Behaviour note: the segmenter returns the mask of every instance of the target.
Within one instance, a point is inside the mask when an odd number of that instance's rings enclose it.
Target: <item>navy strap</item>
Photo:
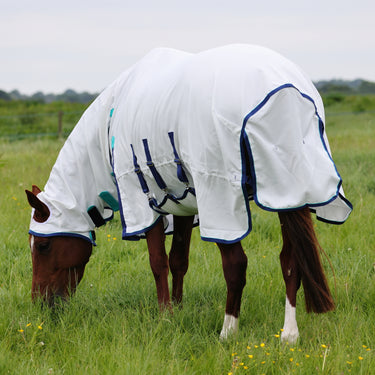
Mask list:
[[[152,174],[157,184],[161,190],[165,190],[167,186],[166,185],[163,179],[157,170],[152,160],[149,148],[147,139],[143,139],[143,143],[147,162],[147,166],[149,167]]]
[[[173,149],[175,159],[174,160],[177,166],[177,176],[180,181],[186,184],[190,183],[189,182],[182,165],[181,159],[180,159],[175,146],[174,138],[174,134],[173,132],[169,132],[168,135],[170,139],[171,144]]]
[[[137,175],[141,186],[144,193],[147,194],[149,193],[149,189],[146,182],[140,167],[137,162],[137,158],[134,151],[133,145],[131,143],[130,147],[131,146],[133,157],[134,171]]]

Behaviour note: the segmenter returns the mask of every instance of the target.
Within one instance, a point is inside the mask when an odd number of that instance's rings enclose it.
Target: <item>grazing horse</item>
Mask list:
[[[112,218],[114,210],[120,212],[124,240],[146,239],[160,308],[172,309],[168,281],[169,268],[172,275],[172,301],[182,302],[183,280],[188,268],[190,238],[193,226],[199,224],[202,240],[217,242],[220,251],[227,288],[226,308],[221,335],[223,339],[237,331],[242,293],[246,280],[247,259],[240,241],[251,232],[250,199],[265,210],[278,212],[283,240],[280,262],[286,287],[286,302],[283,341],[295,342],[299,336],[296,318],[296,292],[303,283],[307,311],[322,313],[333,309],[334,305],[320,259],[320,248],[315,235],[310,211],[326,222],[344,223],[353,208],[343,193],[341,178],[332,160],[324,126],[324,111],[322,101],[313,84],[297,66],[277,53],[258,46],[230,45],[195,54],[165,48],[155,49],[126,71],[99,95],[83,115],[61,150],[44,190],[33,185],[32,191],[26,191],[28,200],[33,209],[29,232],[33,266],[32,297],[41,296],[52,305],[56,296],[65,298],[74,291],[81,279],[95,243],[94,229]],[[165,233],[174,233],[169,258],[165,247]]]

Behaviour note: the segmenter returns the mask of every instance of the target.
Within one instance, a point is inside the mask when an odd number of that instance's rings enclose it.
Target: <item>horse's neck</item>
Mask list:
[[[103,210],[103,202],[98,195],[105,190],[116,197],[116,188],[111,176],[111,167],[109,158],[108,121],[111,108],[111,96],[104,92],[89,108],[82,117],[67,140],[58,157],[45,188],[46,194],[62,212],[69,212],[75,220],[86,221],[92,230],[94,225],[87,214],[88,207],[97,206],[99,211]]]

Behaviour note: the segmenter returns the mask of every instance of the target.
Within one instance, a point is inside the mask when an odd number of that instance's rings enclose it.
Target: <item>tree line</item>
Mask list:
[[[7,101],[29,101],[43,103],[61,102],[76,103],[81,103],[85,104],[91,102],[97,97],[98,93],[81,92],[79,93],[71,89],[69,89],[60,94],[55,94],[51,93],[45,94],[43,92],[39,91],[31,95],[26,95],[21,93],[17,90],[14,90],[8,93],[0,89],[0,100]]]

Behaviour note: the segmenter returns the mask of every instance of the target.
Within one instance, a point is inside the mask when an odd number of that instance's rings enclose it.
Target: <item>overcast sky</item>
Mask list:
[[[281,53],[298,64],[315,80],[338,78],[349,79],[362,78],[375,81],[375,1],[371,0],[225,0],[174,0],[68,0],[60,1],[48,0],[0,0],[0,89],[7,91],[17,89],[26,95],[38,91],[60,93],[69,88],[79,91],[99,92],[124,70],[153,48],[163,46],[195,52],[229,43],[244,43],[264,45]]]

